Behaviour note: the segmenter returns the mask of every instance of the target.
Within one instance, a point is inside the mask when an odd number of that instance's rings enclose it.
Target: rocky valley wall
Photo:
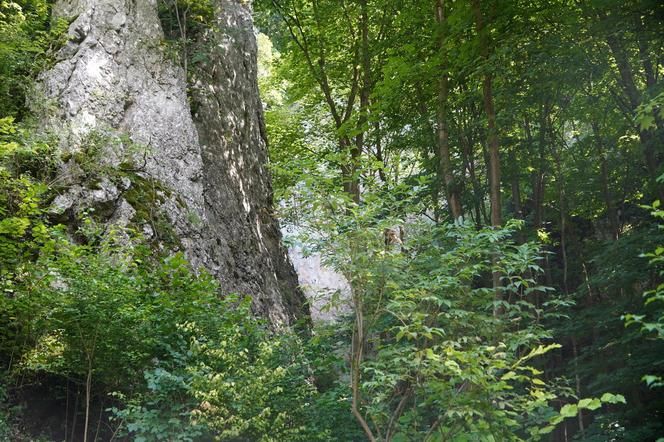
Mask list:
[[[297,278],[281,241],[280,229],[272,213],[272,194],[267,166],[266,142],[256,77],[256,44],[249,1],[216,0],[214,27],[202,37],[206,54],[188,98],[184,71],[165,54],[163,33],[157,13],[157,0],[58,0],[52,14],[71,20],[68,43],[58,52],[55,65],[43,73],[33,102],[49,132],[57,134],[63,159],[59,177],[63,190],[53,203],[61,219],[72,222],[87,208],[94,208],[96,217],[109,225],[135,226],[158,247],[183,251],[193,265],[205,268],[220,281],[222,291],[253,295],[255,312],[275,323],[290,323],[309,314]]]

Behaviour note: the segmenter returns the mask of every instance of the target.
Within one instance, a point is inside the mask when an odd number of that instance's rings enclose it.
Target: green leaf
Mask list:
[[[515,379],[517,376],[515,372],[514,371],[510,371],[506,373],[501,377],[501,380],[507,381],[508,380]]]
[[[555,428],[555,426],[549,425],[548,425],[539,430],[539,434],[548,434],[552,432]]]
[[[587,398],[579,401],[578,406],[579,409],[585,408],[590,410],[594,410],[599,408],[601,407],[601,403],[600,399],[596,398]]]
[[[655,120],[654,116],[653,116],[649,114],[641,114],[638,119],[641,130],[646,130],[654,126]]]
[[[540,345],[532,350],[525,356],[519,359],[513,366],[513,368],[528,360],[533,358],[544,354],[553,349],[561,348],[561,345],[554,343],[546,346]]]
[[[613,404],[620,403],[626,404],[626,400],[625,400],[624,396],[620,395],[621,394],[604,393],[601,398],[601,402],[605,403],[609,403]]]
[[[652,375],[644,375],[642,378],[642,379],[649,387],[658,382],[661,381],[661,377]]]
[[[434,353],[432,349],[431,348],[427,348],[426,353],[427,358],[435,361],[439,361],[440,360],[440,356]]]
[[[562,407],[560,411],[560,415],[566,418],[576,416],[578,412],[578,408],[577,405],[573,404],[567,404]]]

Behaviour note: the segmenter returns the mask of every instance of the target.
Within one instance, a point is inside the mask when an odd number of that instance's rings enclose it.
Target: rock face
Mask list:
[[[310,304],[312,322],[333,322],[352,311],[351,302],[351,291],[349,283],[345,277],[331,268],[324,265],[321,255],[317,253],[305,254],[300,246],[294,246],[289,251],[289,255],[297,273],[302,288]]]
[[[71,218],[85,207],[94,207],[103,222],[137,226],[162,247],[183,251],[194,266],[202,266],[219,279],[223,291],[253,295],[255,312],[268,318],[273,324],[290,323],[309,314],[297,282],[297,277],[281,243],[281,235],[272,211],[272,192],[266,167],[266,143],[256,77],[256,45],[249,1],[219,0],[215,2],[217,28],[204,36],[208,59],[193,90],[194,116],[190,108],[184,72],[166,56],[156,0],[58,0],[54,6],[53,15],[73,19],[69,29],[70,41],[59,51],[57,63],[42,75],[35,105],[41,105],[46,125],[59,134],[61,149],[65,152],[61,175],[65,189],[53,207]]]

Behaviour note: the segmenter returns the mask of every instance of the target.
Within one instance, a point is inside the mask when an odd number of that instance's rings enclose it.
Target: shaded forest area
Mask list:
[[[325,172],[343,180],[348,199],[368,205],[381,201],[381,216],[429,218],[433,223],[447,223],[461,219],[477,227],[499,226],[509,219],[523,221],[512,237],[516,244],[539,241],[542,272],[529,278],[554,290],[518,297],[500,290],[505,284],[498,272],[493,272],[498,314],[510,315],[508,303],[533,302],[540,322],[562,348],[550,352],[544,365],[547,381],[564,375],[567,387],[580,397],[611,391],[624,394],[630,407],[611,407],[600,414],[584,411],[555,436],[561,440],[575,436],[584,440],[652,440],[661,435],[661,391],[651,390],[641,376],[662,370],[661,306],[643,306],[643,293],[662,283],[656,266],[648,266],[642,254],[654,253],[663,237],[648,206],[663,196],[662,166],[664,139],[662,64],[664,11],[657,1],[596,1],[564,2],[475,1],[353,2],[263,1],[259,23],[274,43],[274,74],[265,78],[263,88],[277,187],[288,196],[303,192],[288,186],[318,173],[320,160],[326,162]],[[561,303],[560,316],[540,318],[554,299]],[[626,327],[625,315],[648,322],[645,335],[634,325]],[[292,213],[306,212],[309,206],[297,207],[297,196]],[[610,437],[601,432],[615,425]],[[405,226],[406,248],[411,240]]]
[[[520,1],[516,0],[258,0],[253,3],[258,49],[258,72],[277,216],[292,234],[285,241],[316,255],[348,281],[350,292],[320,293],[330,310],[341,307],[334,323],[279,325],[251,315],[251,300],[240,294],[220,294],[217,280],[190,265],[176,243],[160,248],[144,238],[138,225],[113,228],[90,207],[71,227],[53,209],[53,201],[64,189],[58,177],[63,165],[77,163],[87,184],[109,176],[122,181],[134,170],[109,170],[99,156],[114,141],[98,136],[72,153],[40,127],[45,110],[32,94],[40,73],[52,67],[68,40],[66,20],[51,18],[51,1],[0,1],[0,302],[0,440],[335,441],[661,441],[664,436],[664,233],[661,228],[664,217],[664,9],[657,0]],[[161,0],[158,7],[164,35],[163,57],[181,68],[191,92],[210,63],[207,34],[234,32],[213,20],[219,9],[242,1]],[[168,218],[157,208],[150,221],[169,233]],[[198,109],[190,93],[192,113]]]

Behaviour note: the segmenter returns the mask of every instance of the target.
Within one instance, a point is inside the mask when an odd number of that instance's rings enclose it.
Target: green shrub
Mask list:
[[[405,244],[389,244],[385,231],[405,222],[384,215],[398,212],[412,202],[369,195],[363,205],[350,204],[341,197],[334,206],[335,194],[312,198],[315,216],[306,220],[314,235],[305,238],[326,260],[350,282],[353,313],[340,327],[348,331],[335,350],[350,353],[350,367],[344,367],[340,377],[347,379],[350,401],[356,417],[369,439],[398,441],[415,440],[442,440],[465,441],[471,435],[478,440],[538,440],[567,418],[576,416],[581,409],[594,410],[606,402],[625,402],[623,397],[614,395],[579,400],[561,381],[543,374],[541,356],[561,346],[551,341],[552,333],[543,326],[544,321],[559,318],[568,302],[537,282],[543,253],[535,243],[518,244],[514,239],[519,222],[509,222],[505,228],[479,228],[465,223],[442,225],[423,221],[407,223]],[[495,271],[500,275],[500,286],[493,287],[492,276]]]
[[[317,440],[325,431],[306,423],[317,415],[312,410],[316,394],[302,340],[289,332],[275,333],[250,313],[251,300],[231,296],[220,298],[216,282],[205,274],[195,274],[180,254],[156,261],[147,247],[123,243],[128,235],[111,234],[99,244],[75,245],[54,234],[51,251],[43,250],[35,262],[26,266],[23,275],[15,280],[13,296],[0,298],[0,313],[5,323],[0,338],[3,348],[13,348],[12,376],[29,376],[36,380],[49,373],[85,389],[85,414],[89,415],[92,404],[112,392],[117,404],[111,410],[121,431],[137,440],[231,440]]]
[[[271,336],[250,317],[249,303],[245,302],[231,314],[241,312],[245,319],[229,321],[213,335],[206,335],[191,322],[180,326],[182,340],[178,348],[173,349],[169,359],[160,362],[158,367],[146,372],[148,391],[144,394],[134,398],[124,410],[114,410],[118,419],[125,420],[129,434],[140,440],[200,440],[211,440],[315,440],[315,436],[308,431],[305,420],[306,407],[311,405],[314,391],[306,376],[306,365],[288,337]]]

